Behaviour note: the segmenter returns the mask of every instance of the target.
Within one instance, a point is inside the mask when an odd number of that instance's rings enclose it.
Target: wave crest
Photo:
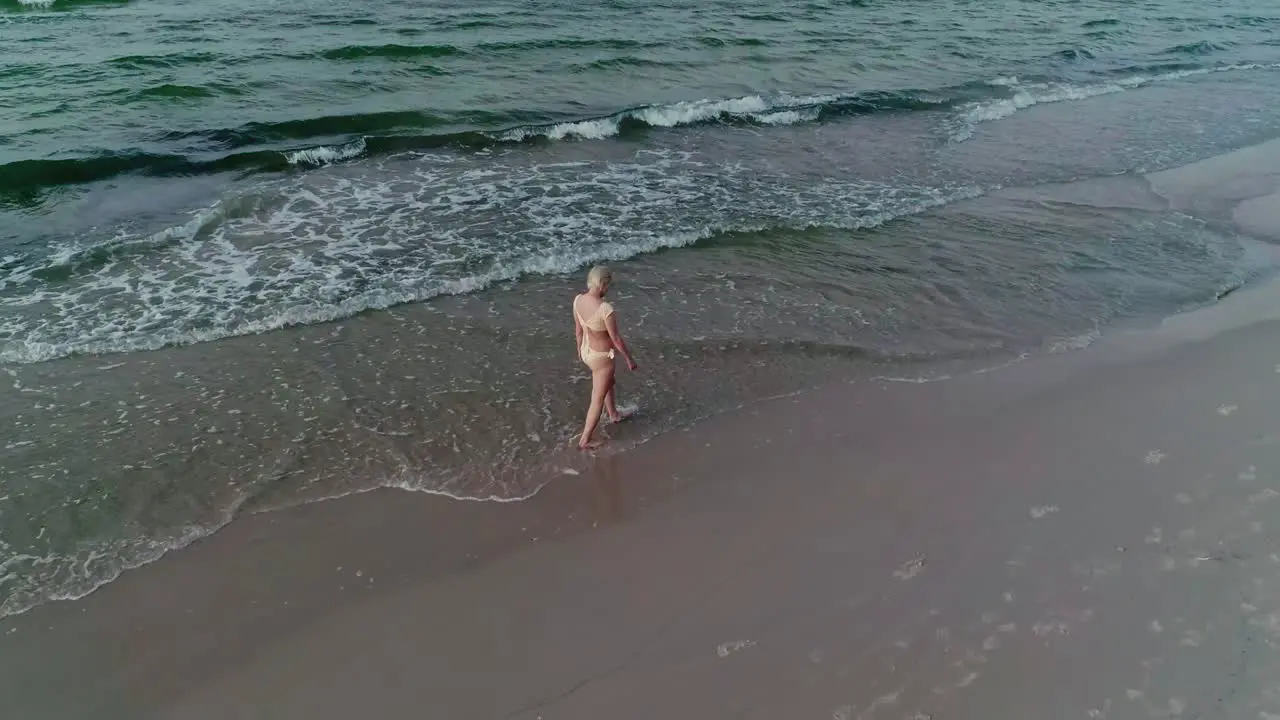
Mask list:
[[[363,155],[367,146],[365,138],[359,138],[353,142],[336,146],[322,146],[286,153],[286,160],[293,165],[322,165],[352,159]]]
[[[953,120],[949,139],[953,142],[961,142],[970,139],[979,124],[1007,118],[1021,110],[1042,104],[1079,100],[1131,90],[1155,83],[1215,73],[1280,68],[1280,65],[1266,65],[1247,63],[1204,68],[1177,69],[1161,72],[1126,75],[1105,82],[1080,84],[1057,82],[1019,82],[1017,78],[998,78],[988,82],[994,86],[1000,86],[1010,94],[1000,98],[970,102],[959,107]]]
[[[461,49],[451,45],[413,45],[388,44],[384,45],[361,45],[341,47],[321,52],[320,57],[329,60],[355,60],[371,58],[403,59],[447,57],[465,54]]]
[[[1187,55],[1196,56],[1207,55],[1228,49],[1226,45],[1212,42],[1208,40],[1184,44],[1171,47],[1165,50],[1162,54],[1167,55]]]

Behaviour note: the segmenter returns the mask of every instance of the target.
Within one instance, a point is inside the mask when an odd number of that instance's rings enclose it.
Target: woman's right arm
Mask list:
[[[618,328],[615,314],[611,313],[605,319],[606,327],[611,341],[614,347],[619,350],[627,364],[629,369],[633,371],[638,369],[638,365],[631,356],[630,351]]]

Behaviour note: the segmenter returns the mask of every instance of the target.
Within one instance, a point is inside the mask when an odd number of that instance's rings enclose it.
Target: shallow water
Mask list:
[[[1218,216],[1170,212],[1139,175],[1280,136],[1280,14],[1249,3],[939,3],[615,3],[595,7],[390,2],[273,4],[55,1],[0,4],[0,186],[0,371],[0,417],[8,428],[0,477],[0,613],[88,591],[117,572],[213,530],[237,514],[391,484],[475,499],[520,499],[576,457],[566,449],[586,396],[567,309],[583,267],[603,260],[617,265],[617,305],[644,369],[622,377],[624,400],[640,404],[642,417],[614,434],[619,448],[738,405],[830,381],[882,375],[925,377],[1083,346],[1108,328],[1208,303],[1270,269],[1269,256]]]

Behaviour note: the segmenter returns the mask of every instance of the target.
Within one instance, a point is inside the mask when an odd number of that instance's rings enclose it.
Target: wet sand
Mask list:
[[[1228,215],[1240,230],[1252,236],[1273,241],[1280,241],[1280,223],[1276,220],[1280,212],[1280,141],[1273,140],[1172,170],[1152,174],[1149,178],[1152,189],[1170,202],[1173,208],[1200,212],[1210,215]]]
[[[1168,345],[1122,342],[932,384],[868,382],[767,402],[595,463],[591,472],[560,478],[529,503],[464,503],[390,490],[248,517],[205,541],[131,573],[81,601],[51,604],[0,623],[0,692],[9,718],[341,718],[355,717],[528,718],[779,717],[886,718],[1271,717],[1280,711],[1280,541],[1280,323],[1272,320]],[[1239,293],[1239,302],[1279,306],[1280,289],[1273,284]]]

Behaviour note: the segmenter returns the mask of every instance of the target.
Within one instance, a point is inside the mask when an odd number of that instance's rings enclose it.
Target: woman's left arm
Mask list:
[[[630,370],[634,371],[638,369],[638,365],[631,356],[630,349],[620,332],[616,318],[614,313],[610,313],[605,319],[606,327],[612,343],[617,350],[621,353]]]

